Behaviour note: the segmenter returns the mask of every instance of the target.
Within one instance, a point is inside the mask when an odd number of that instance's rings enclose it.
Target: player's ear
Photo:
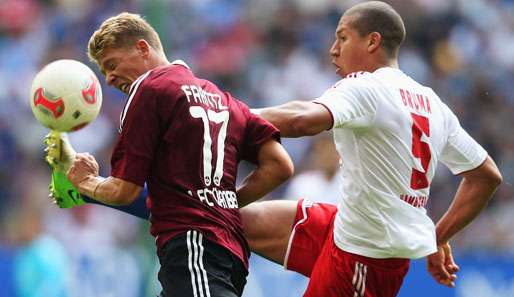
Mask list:
[[[373,32],[368,35],[368,51],[371,53],[375,52],[376,50],[380,48],[382,36],[381,35],[379,32]]]
[[[147,57],[149,55],[150,47],[150,46],[147,41],[143,39],[139,39],[136,43],[136,48],[139,54],[143,56],[143,57]]]

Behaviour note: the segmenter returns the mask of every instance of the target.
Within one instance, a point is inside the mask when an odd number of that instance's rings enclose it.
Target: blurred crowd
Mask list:
[[[272,106],[291,100],[312,100],[337,81],[328,53],[339,17],[346,8],[360,1],[348,0],[108,0],[0,0],[0,275],[8,277],[5,296],[145,296],[157,289],[152,271],[156,269],[152,240],[146,223],[103,207],[85,206],[71,210],[59,210],[48,198],[49,168],[45,165],[42,140],[47,131],[33,119],[29,104],[31,79],[42,66],[56,59],[71,58],[87,63],[97,72],[97,67],[87,61],[86,48],[89,37],[105,18],[123,11],[139,12],[158,30],[169,58],[185,60],[199,76],[210,79],[252,107]],[[421,83],[431,86],[454,111],[467,131],[480,142],[497,162],[505,181],[481,217],[453,241],[458,253],[486,250],[514,257],[514,188],[514,115],[514,0],[393,0],[388,2],[398,10],[406,22],[407,39],[401,50],[400,65],[403,71]],[[339,161],[328,133],[318,137],[283,141],[296,164],[297,174],[289,183],[266,199],[306,197],[316,201],[337,201],[337,173]],[[121,109],[125,99],[122,93],[103,84],[104,100],[101,113],[94,123],[69,137],[77,150],[92,152],[100,163],[103,175],[109,175],[109,160]],[[427,209],[436,221],[450,205],[459,180],[440,165],[433,184]],[[37,295],[26,284],[40,284]],[[247,172],[250,167],[243,165],[240,172]],[[70,295],[69,286],[76,288]],[[108,287],[110,295],[103,294]]]

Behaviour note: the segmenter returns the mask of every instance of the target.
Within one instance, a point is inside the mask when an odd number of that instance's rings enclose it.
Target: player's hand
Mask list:
[[[451,288],[455,287],[455,282],[457,278],[456,272],[458,272],[459,268],[454,261],[450,245],[447,243],[438,246],[438,250],[436,253],[432,254],[427,257],[427,268],[429,272],[432,276],[438,283],[446,286]]]
[[[455,263],[452,252],[451,246],[448,243],[440,245],[442,248],[444,252],[445,256],[445,262],[444,264],[446,269],[450,274],[454,274],[458,272],[460,270],[459,266]]]
[[[67,173],[67,177],[72,184],[79,189],[81,183],[95,177],[99,175],[99,166],[97,162],[93,156],[88,153],[77,153],[74,158],[73,163]]]

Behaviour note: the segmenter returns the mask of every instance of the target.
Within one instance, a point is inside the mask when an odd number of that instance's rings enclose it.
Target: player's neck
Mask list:
[[[164,56],[158,56],[158,58],[156,60],[156,67],[169,65],[170,63],[166,57]]]
[[[390,59],[388,63],[386,64],[388,65],[383,67],[399,68],[399,64],[397,59]]]
[[[170,63],[164,54],[160,54],[156,52],[155,51],[151,57],[150,57],[148,65],[149,69],[153,69],[159,67],[169,65]]]
[[[397,59],[384,59],[386,60],[379,61],[370,66],[368,71],[371,72],[373,72],[381,68],[389,67],[392,68],[399,68],[399,65]]]

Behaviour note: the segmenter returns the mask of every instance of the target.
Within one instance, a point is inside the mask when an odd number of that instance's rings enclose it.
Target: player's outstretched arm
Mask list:
[[[145,187],[136,200],[130,204],[119,206],[108,205],[84,195],[81,195],[75,187],[70,182],[65,175],[52,167],[51,183],[49,188],[50,190],[50,195],[49,195],[60,208],[70,208],[88,203],[103,205],[135,216],[145,220],[149,218],[150,214],[146,204],[147,189]]]
[[[93,199],[109,205],[128,205],[135,201],[137,197],[141,194],[143,187],[121,179],[113,177],[104,178],[99,176],[99,167],[97,162],[93,156],[87,153],[77,153],[72,165],[67,173],[67,177],[69,180],[77,189],[82,194],[90,197]]]
[[[333,124],[332,114],[322,105],[317,103],[304,101],[293,101],[282,105],[259,109],[252,109],[252,112],[259,115],[270,122],[279,129],[282,137],[298,137],[315,135],[331,128]]]
[[[246,177],[237,190],[238,203],[240,208],[263,197],[265,195],[270,192],[294,174],[294,169],[293,163],[288,154],[279,142],[273,139],[270,139],[261,146],[258,155],[258,167]]]
[[[150,214],[146,204],[147,189],[145,187],[136,200],[130,204],[119,206],[108,205],[93,199],[85,195],[81,195],[75,187],[70,183],[65,174],[59,172],[52,168],[52,172],[50,188],[50,195],[49,195],[60,208],[70,208],[88,203],[98,204],[112,208],[135,216],[145,220],[149,218]]]
[[[131,204],[123,206],[115,206],[104,204],[87,196],[81,195],[68,179],[65,174],[71,166],[76,154],[76,153],[69,140],[66,133],[60,133],[52,130],[45,138],[44,142],[46,155],[45,159],[51,167],[51,171],[50,196],[60,208],[69,208],[82,205],[85,203],[93,203],[107,206],[135,216],[144,219],[149,219],[149,211],[146,206],[146,199],[147,191],[146,186],[137,199]]]

